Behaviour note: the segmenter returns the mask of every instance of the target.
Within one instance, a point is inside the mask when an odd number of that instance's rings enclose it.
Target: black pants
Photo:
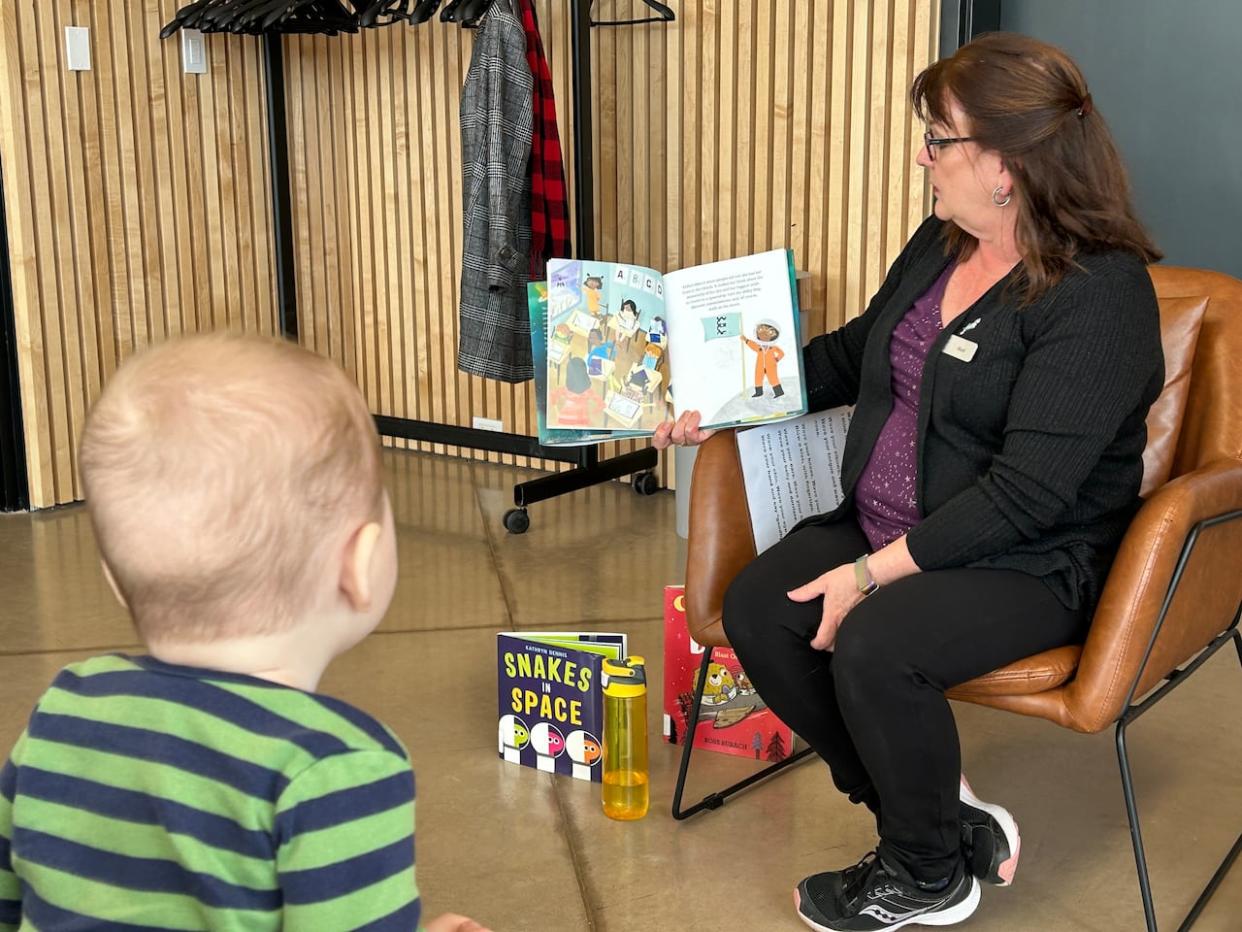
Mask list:
[[[841,624],[832,653],[809,646],[821,619],[822,601],[794,603],[784,593],[870,550],[865,537],[852,518],[836,524],[799,529],[748,565],[731,585],[724,602],[723,626],[744,669],[768,705],[829,764],[835,785],[855,802],[864,802],[877,814],[881,855],[924,882],[947,877],[960,857],[958,788],[961,763],[955,722],[945,690],[1029,655],[1079,640],[1085,631],[1085,612],[1067,610],[1038,578],[1017,571],[962,568],[919,573],[884,586],[855,606]]]

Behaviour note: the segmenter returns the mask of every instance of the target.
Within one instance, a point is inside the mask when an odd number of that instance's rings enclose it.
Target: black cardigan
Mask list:
[[[1006,288],[1021,266],[955,319],[933,343],[925,366],[919,404],[916,497],[922,521],[907,534],[908,551],[922,570],[966,566],[1014,569],[1039,576],[1068,608],[1093,607],[1121,539],[1138,506],[1147,411],[1162,389],[1164,369],[1156,297],[1143,261],[1131,253],[1115,251],[1078,256],[1080,266],[1026,308]],[[902,252],[863,315],[808,344],[804,356],[810,410],[856,404],[841,464],[845,502],[835,511],[808,521],[823,524],[852,514],[855,487],[893,405],[889,345],[893,328],[947,266],[940,221],[933,216],[923,223]],[[978,345],[969,363],[942,351],[955,333]]]

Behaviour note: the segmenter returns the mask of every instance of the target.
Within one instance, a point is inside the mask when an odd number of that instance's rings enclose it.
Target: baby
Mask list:
[[[421,905],[414,869],[414,779],[406,749],[388,728],[358,709],[314,691],[328,663],[375,629],[393,597],[397,568],[393,517],[384,488],[376,430],[361,395],[335,364],[289,343],[223,335],[178,339],[135,357],[117,371],[88,418],[79,457],[88,506],[108,580],[131,615],[147,653],[98,656],[63,669],[39,701],[0,776],[0,929],[110,926],[311,930],[420,928]],[[444,915],[427,924],[428,932],[470,932],[482,927],[462,916]]]

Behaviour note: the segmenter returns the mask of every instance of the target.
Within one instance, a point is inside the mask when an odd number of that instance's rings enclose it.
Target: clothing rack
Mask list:
[[[544,447],[536,437],[384,415],[374,416],[380,435],[574,464],[574,468],[514,485],[514,507],[506,512],[502,522],[509,533],[523,534],[530,526],[529,505],[628,475],[633,476],[633,489],[646,496],[660,490],[654,471],[659,459],[652,446],[601,461],[597,445],[570,448]],[[271,168],[279,322],[282,335],[297,339],[298,325],[283,56],[280,34],[268,33],[264,37],[268,143]],[[574,136],[573,141],[576,214],[574,259],[594,259],[591,121],[590,29],[592,25],[624,25],[628,23],[591,23],[590,0],[570,0],[572,22],[571,47]]]

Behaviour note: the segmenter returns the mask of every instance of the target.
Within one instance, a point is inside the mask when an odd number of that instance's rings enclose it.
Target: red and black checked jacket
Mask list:
[[[527,43],[526,58],[535,81],[532,100],[533,126],[529,168],[531,183],[531,239],[530,262],[531,279],[544,280],[546,261],[551,257],[570,257],[568,206],[562,156],[558,132],[552,78],[543,49],[532,0],[520,0],[521,15]]]

